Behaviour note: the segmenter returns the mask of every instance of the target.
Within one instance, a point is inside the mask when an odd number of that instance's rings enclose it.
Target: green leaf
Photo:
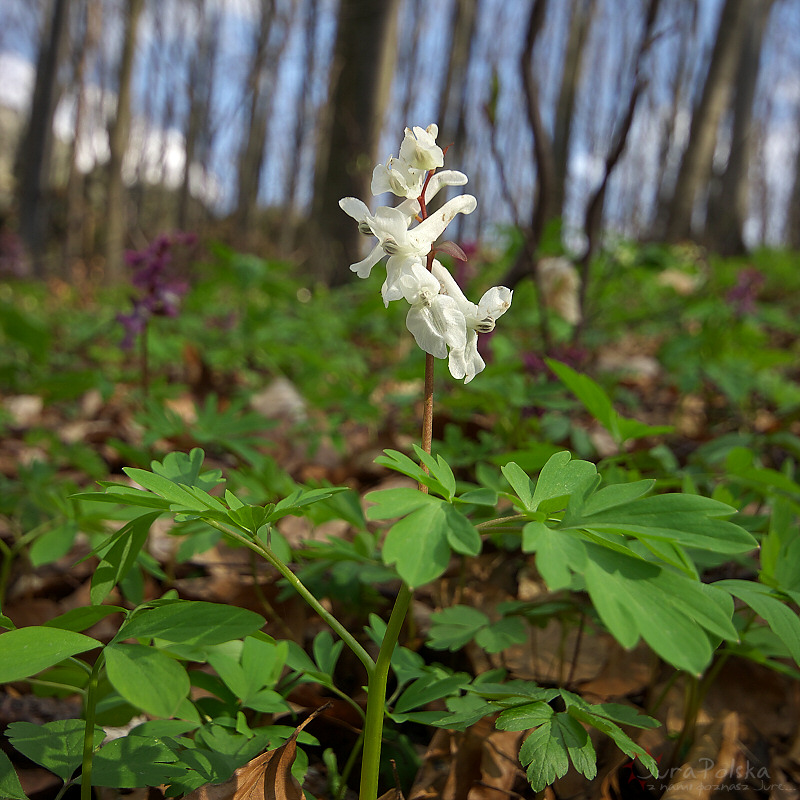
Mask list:
[[[78,531],[78,524],[73,520],[67,520],[35,539],[29,551],[29,556],[31,563],[34,568],[54,562],[68,553],[74,542],[75,536]]]
[[[334,643],[333,639],[330,633],[326,631],[322,631],[314,638],[312,650],[317,667],[325,674],[332,676],[344,645],[344,641],[340,640]]]
[[[451,548],[456,552],[463,555],[475,556],[480,553],[482,545],[480,534],[470,521],[455,507],[442,502],[438,507],[443,516],[447,532],[447,540]]]
[[[458,693],[469,681],[469,677],[464,673],[443,677],[437,674],[430,674],[419,678],[409,685],[407,689],[400,695],[394,708],[394,714],[398,715],[423,706],[430,702]]]
[[[187,773],[186,768],[176,763],[179,757],[159,739],[130,735],[123,738],[115,739],[104,746],[95,754],[93,762],[92,782],[95,786],[116,788],[132,788],[154,786],[169,783]]]
[[[31,760],[57,775],[65,782],[70,779],[82,761],[85,721],[78,719],[68,719],[50,722],[39,725],[27,722],[15,722],[10,724],[7,729],[8,738],[16,749]],[[96,727],[94,733],[94,746],[98,747],[106,736],[101,727]]]
[[[93,604],[100,605],[114,587],[124,579],[134,564],[146,541],[153,522],[160,516],[161,512],[148,513],[129,521],[115,536],[116,542],[103,554],[91,580],[90,599]]]
[[[79,632],[88,629],[106,617],[116,613],[125,613],[125,609],[118,606],[102,605],[104,606],[87,606],[74,608],[44,623],[44,627],[49,627]]]
[[[626,648],[632,648],[641,636],[662,659],[676,667],[699,675],[710,661],[713,650],[707,632],[735,641],[737,635],[731,621],[732,607],[723,608],[718,591],[687,576],[666,570],[658,565],[644,561],[591,544],[586,544],[588,556],[585,573],[586,588],[601,619],[612,634]]]
[[[542,522],[532,521],[524,526],[522,533],[522,552],[535,552],[537,569],[551,591],[569,587],[571,583],[571,571],[582,572],[586,562],[586,552],[583,542],[568,531],[550,528]]]
[[[122,627],[115,640],[131,638],[156,638],[175,643],[199,645],[212,645],[246,636],[253,633],[265,624],[264,618],[252,611],[231,606],[201,601],[174,601],[155,608],[138,610]]]
[[[385,449],[384,455],[376,458],[375,463],[410,477],[419,483],[426,486],[433,491],[439,494],[445,494],[445,490],[435,476],[426,472],[422,467],[406,455],[397,450]]]
[[[0,662],[0,684],[23,679],[34,675],[50,667],[71,656],[102,646],[101,642],[77,632],[42,626],[32,626],[9,631],[0,635],[0,651],[2,655]]]
[[[587,376],[579,373],[562,363],[551,359],[545,359],[548,365],[561,381],[579,400],[593,417],[605,427],[617,444],[621,444],[630,439],[670,432],[672,426],[650,426],[636,420],[623,417],[616,412],[607,394],[597,383]]]
[[[656,480],[641,480],[627,483],[608,485],[599,490],[588,498],[583,507],[583,515],[595,514],[611,508],[630,503],[646,494],[655,484]]]
[[[644,540],[658,539],[682,546],[728,554],[747,552],[757,547],[757,542],[752,535],[739,526],[720,518],[734,513],[735,509],[715,500],[697,495],[671,493],[638,499],[624,506],[619,506],[588,514],[584,505],[580,518],[567,517],[564,521],[564,526],[589,528],[628,534]]]
[[[201,475],[201,471],[205,455],[204,451],[199,448],[193,448],[188,455],[183,452],[172,452],[166,455],[162,462],[151,461],[151,471],[175,483],[198,487],[207,491],[224,482],[221,470],[217,469],[209,471]]]
[[[24,792],[15,770],[8,756],[0,749],[0,797],[4,800],[30,800]]]
[[[533,492],[534,486],[527,474],[514,462],[509,462],[505,466],[501,467],[501,471],[522,503],[525,510],[533,510]]]
[[[567,451],[562,451],[552,456],[542,469],[537,480],[532,500],[531,509],[536,510],[543,502],[569,496],[573,494],[583,494],[597,478],[596,466],[591,462],[580,460],[571,460],[571,454]]]
[[[467,644],[483,628],[489,624],[489,619],[483,612],[471,607],[460,605],[455,605],[431,614],[431,625],[428,635],[427,645],[434,649],[455,651]]]
[[[566,774],[569,767],[569,761],[566,746],[560,733],[560,729],[551,722],[547,722],[536,729],[525,739],[519,753],[520,762],[526,769],[527,778],[534,792],[541,791],[556,780]]]
[[[269,513],[265,521],[272,523],[286,516],[293,515],[307,506],[329,498],[338,493],[350,491],[347,487],[326,487],[314,489],[300,489],[278,502]]]
[[[434,457],[415,444],[414,447],[415,452],[428,469],[430,474],[435,478],[443,489],[442,494],[446,499],[451,500],[455,496],[456,488],[456,481],[452,470],[442,456]]]
[[[477,644],[488,653],[497,653],[511,646],[524,643],[527,639],[527,628],[522,618],[518,617],[506,617],[480,630],[475,638]]]
[[[786,646],[795,662],[800,664],[800,617],[784,603],[772,594],[769,588],[753,581],[733,580],[723,580],[715,582],[714,586],[729,592],[744,602],[766,621],[770,628]]]
[[[548,722],[554,715],[553,708],[541,700],[512,707],[502,712],[497,719],[495,725],[498,730],[517,731],[530,730]]]
[[[402,517],[428,505],[434,505],[440,501],[436,498],[412,488],[399,488],[369,492],[364,499],[375,504],[367,508],[367,518],[373,520],[392,519]]]
[[[448,521],[442,502],[430,497],[431,503],[427,503],[393,525],[386,537],[382,553],[383,562],[389,565],[394,564],[400,576],[412,588],[416,588],[440,576],[446,569],[450,560],[449,532]]]
[[[645,750],[633,741],[624,731],[611,721],[579,706],[569,706],[566,712],[580,722],[590,725],[611,738],[622,752],[631,758],[638,758],[654,777],[658,777],[659,766],[655,759]],[[599,708],[593,705],[592,709]]]
[[[111,644],[105,650],[107,672],[110,683],[123,698],[132,705],[154,715],[168,718],[175,715],[181,702],[187,697],[190,687],[189,677],[182,665],[159,650],[137,644]]]
[[[198,487],[184,486],[155,473],[135,468],[124,468],[123,471],[135,482],[168,501],[173,511],[187,511],[199,513],[210,510],[219,511],[226,511],[225,507],[217,498],[213,497]]]

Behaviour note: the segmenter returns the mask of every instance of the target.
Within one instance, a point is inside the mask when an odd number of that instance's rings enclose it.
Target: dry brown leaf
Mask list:
[[[483,800],[488,797],[494,800],[510,793],[521,769],[517,757],[520,734],[515,732],[496,731],[491,720],[483,719],[460,734],[441,730],[436,732],[423,759],[423,763],[409,796],[413,800],[435,797],[441,800]]]
[[[729,712],[725,716],[711,724],[702,735],[698,736],[687,757],[686,761],[671,777],[670,784],[662,796],[662,800],[707,800],[726,778],[735,777],[739,750],[739,718],[735,712]]]
[[[184,796],[183,800],[305,800],[301,785],[290,772],[296,756],[296,738],[306,725],[328,706],[324,706],[315,710],[295,730],[287,742],[274,750],[267,751],[235,771],[229,780],[220,784],[207,784]]]

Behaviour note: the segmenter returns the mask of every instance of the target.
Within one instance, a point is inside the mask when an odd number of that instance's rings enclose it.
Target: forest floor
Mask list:
[[[594,703],[623,702],[653,716],[663,724],[636,737],[659,764],[659,777],[654,779],[608,742],[598,742],[598,777],[591,782],[572,770],[543,793],[548,798],[736,798],[800,799],[800,683],[788,662],[784,673],[742,657],[723,658],[701,682],[665,666],[644,644],[626,652],[588,612],[579,618],[555,613],[531,630],[528,640],[492,655],[470,644],[452,653],[424,649],[430,614],[455,602],[488,609],[502,602],[536,599],[557,605],[564,593],[550,594],[536,571],[533,558],[487,547],[477,558],[457,563],[439,580],[417,592],[404,645],[449,668],[476,675],[500,666],[511,676],[569,689]],[[167,385],[180,378],[163,402],[175,424],[156,439],[143,427],[141,393],[135,384],[116,379],[75,393],[69,401],[54,399],[57,370],[47,391],[8,391],[0,400],[5,429],[0,442],[0,474],[5,494],[0,536],[11,545],[20,527],[38,518],[36,508],[25,508],[25,496],[63,486],[91,489],[97,480],[119,480],[133,453],[187,450],[209,440],[191,433],[205,410],[209,389],[230,382],[231,371],[209,364],[190,347],[183,350],[183,364],[169,364]],[[248,412],[270,420],[263,433],[249,434],[279,469],[299,483],[346,485],[361,497],[374,489],[415,484],[373,464],[384,448],[407,450],[412,439],[403,420],[415,410],[393,400],[409,390],[405,382],[385,383],[372,397],[390,397],[383,413],[365,423],[345,420],[318,429],[312,445],[308,433],[325,414],[309,405],[305,387],[281,377],[250,393]],[[751,436],[773,436],[773,444],[762,452],[779,469],[787,452],[774,443],[776,435],[800,436],[797,413],[780,414],[773,402],[732,411],[730,396],[723,391],[683,392],[658,369],[650,371],[657,338],[625,337],[603,347],[604,358],[626,363],[636,356],[641,368],[622,382],[626,406],[649,425],[672,425],[673,433],[637,442],[640,451],[666,444],[680,464],[713,439],[744,430]],[[255,563],[246,551],[219,544],[179,561],[177,540],[161,522],[154,525],[147,548],[163,577],[144,573],[142,596],[155,599],[171,588],[184,598],[232,604],[261,613],[268,619],[267,634],[307,646],[324,625],[298,598],[286,595],[272,569]],[[407,799],[483,800],[532,796],[517,756],[522,733],[495,730],[486,719],[461,733],[408,725],[408,740],[417,760]],[[69,610],[87,605],[95,560],[81,560],[91,547],[80,533],[56,559],[24,551],[10,564],[2,611],[17,627],[40,625]],[[288,698],[296,717],[280,721],[293,725],[327,703],[331,704],[306,728],[320,743],[307,749],[311,761],[304,788],[315,797],[331,797],[329,765],[321,755],[330,748],[343,764],[361,723],[348,705],[311,684],[300,684]],[[40,723],[80,715],[79,700],[33,693],[22,683],[0,688],[0,730],[17,721]],[[340,519],[318,524],[290,515],[278,527],[293,548],[311,540],[351,536],[351,527]],[[26,794],[33,800],[48,800],[58,794],[60,779],[14,752],[3,741],[3,749],[12,756]],[[442,415],[458,428],[458,442],[481,442],[481,433],[497,428],[497,408],[471,415],[447,402]],[[599,457],[612,455],[614,444],[588,414],[572,407],[565,442],[592,442]],[[330,601],[354,633],[364,628],[367,611],[386,612],[394,585],[384,584],[370,609],[341,597]],[[338,676],[358,703],[364,703],[360,666],[343,658]],[[146,789],[98,790],[100,797],[162,798],[158,787]],[[206,465],[227,471],[238,462],[221,447],[209,447]],[[119,623],[112,615],[87,632],[108,642]],[[202,797],[242,800],[245,790],[230,787]],[[696,720],[685,710],[701,691],[702,704]],[[743,565],[731,563],[722,577],[740,577]],[[285,797],[279,786],[265,797]],[[400,765],[406,782],[412,767]],[[220,410],[232,407],[223,397]],[[78,796],[74,787],[64,797]]]

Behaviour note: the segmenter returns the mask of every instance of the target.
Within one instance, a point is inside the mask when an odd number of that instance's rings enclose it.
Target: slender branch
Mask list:
[[[391,659],[412,599],[412,591],[404,582],[399,591],[381,645],[375,667],[369,682],[364,735],[364,745],[359,796],[360,800],[376,800],[378,793],[378,782],[385,710],[386,690]]]
[[[329,612],[305,586],[289,567],[285,564],[268,548],[262,544],[243,535],[212,519],[206,519],[207,524],[220,530],[262,556],[280,573],[295,590],[348,646],[364,666],[370,679],[375,667],[375,662],[363,647],[335,616]]]
[[[80,800],[92,800],[92,773],[94,749],[94,734],[96,715],[97,696],[100,672],[104,664],[105,651],[101,651],[93,667],[86,692],[85,703],[85,720],[81,777]]]
[[[360,800],[375,800],[378,795],[378,784],[388,677],[392,657],[413,597],[413,590],[403,582],[395,601],[380,648],[373,673],[370,675],[364,732],[364,745],[359,796]],[[432,448],[434,367],[433,355],[426,354],[423,408],[422,437],[422,449],[430,455]],[[428,256],[427,262],[430,269],[434,257],[432,251]],[[419,491],[428,493],[428,486],[418,484]]]

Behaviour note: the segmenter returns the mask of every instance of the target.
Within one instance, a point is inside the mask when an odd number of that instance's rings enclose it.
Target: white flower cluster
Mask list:
[[[372,215],[366,204],[357,198],[347,197],[340,200],[340,207],[357,221],[361,233],[377,237],[378,242],[366,258],[350,267],[360,278],[367,278],[375,265],[386,255],[386,277],[381,290],[385,304],[403,298],[410,304],[406,324],[419,346],[436,358],[447,358],[452,377],[468,382],[486,366],[477,349],[477,334],[493,331],[496,319],[511,305],[512,291],[504,287],[494,287],[485,293],[478,304],[469,302],[449,271],[435,258],[428,270],[428,258],[434,243],[458,213],[468,214],[475,210],[478,201],[471,194],[464,194],[454,197],[429,216],[426,207],[443,187],[467,184],[467,176],[455,170],[436,171],[444,165],[444,153],[436,143],[438,128],[433,123],[427,129],[406,127],[398,158],[391,156],[385,164],[378,164],[373,171],[371,190],[374,196],[389,192],[404,199],[395,207],[378,207]]]

